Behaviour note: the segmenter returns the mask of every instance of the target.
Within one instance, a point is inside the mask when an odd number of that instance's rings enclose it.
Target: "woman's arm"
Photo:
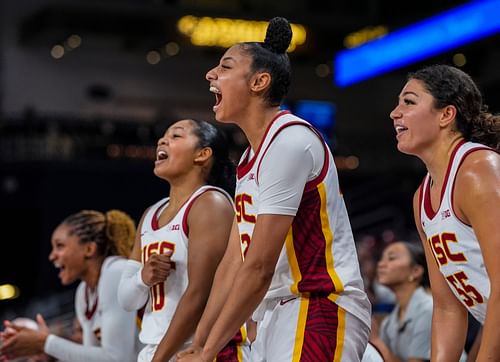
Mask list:
[[[490,294],[488,302],[485,322],[483,326],[482,338],[477,361],[500,361],[500,335],[497,330],[500,323],[500,264],[498,260],[498,253],[500,246],[500,155],[494,152],[485,150],[475,152],[467,157],[457,175],[455,190],[457,210],[467,223],[471,225],[479,241],[486,269],[490,282]]]
[[[201,195],[194,203],[188,216],[189,233],[188,252],[188,276],[189,282],[186,290],[180,300],[170,324],[156,351],[153,361],[162,361],[169,360],[173,355],[193,334],[207,302],[216,269],[225,252],[234,214],[233,209],[226,196],[216,191],[208,191]]]
[[[215,356],[232,337],[250,316],[261,301],[269,288],[276,264],[294,216],[273,215],[267,214],[258,216],[251,242],[246,255],[245,261],[240,268],[221,311],[211,330],[203,349],[201,356],[201,361],[212,361]]]
[[[144,306],[148,299],[150,287],[143,281],[141,273],[143,265],[141,259],[141,231],[145,215],[147,214],[148,210],[146,210],[143,215],[138,225],[133,248],[126,266],[120,279],[118,290],[118,301],[121,307],[128,311],[137,310]]]
[[[459,361],[465,342],[467,327],[467,312],[465,308],[455,296],[448,285],[438,268],[436,260],[429,247],[426,236],[422,228],[420,220],[420,214],[419,189],[415,194],[413,200],[413,207],[416,227],[418,231],[424,248],[430,281],[433,299],[432,329],[431,332],[431,360],[436,361],[447,361],[454,362]]]
[[[240,238],[236,218],[233,218],[233,222],[227,247],[223,259],[219,265],[215,275],[213,284],[208,301],[195,333],[193,341],[193,345],[199,347],[203,347],[209,334],[211,328],[215,322],[227,298],[233,284],[235,278],[238,273],[243,261],[241,254]]]
[[[299,206],[306,183],[320,173],[325,157],[325,145],[311,130],[301,125],[295,125],[286,128],[279,133],[267,150],[261,161],[257,177],[259,184],[259,196],[257,216],[250,243],[246,253],[245,259],[235,277],[219,315],[212,326],[202,352],[185,357],[179,361],[211,361],[250,316],[262,300],[269,288],[278,259]],[[288,142],[291,138],[295,142]]]
[[[118,306],[117,299],[117,286],[124,266],[122,262],[121,265],[112,265],[103,278],[102,274],[99,281],[100,286],[99,303],[102,309],[101,322],[101,346],[83,345],[48,333],[46,328],[41,331],[36,331],[25,328],[21,329],[10,339],[4,342],[1,352],[11,357],[31,355],[45,352],[47,354],[59,360],[77,362],[120,362],[133,360],[135,352],[135,341],[136,335],[135,312],[127,312]],[[78,298],[79,292],[75,297]]]

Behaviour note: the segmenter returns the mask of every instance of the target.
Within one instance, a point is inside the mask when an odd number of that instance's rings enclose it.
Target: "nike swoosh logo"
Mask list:
[[[280,303],[278,303],[282,306],[291,301],[297,299],[297,297],[293,297],[285,300],[280,300]]]

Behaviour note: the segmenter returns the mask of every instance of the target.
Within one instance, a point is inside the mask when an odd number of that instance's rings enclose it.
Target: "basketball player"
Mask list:
[[[117,210],[112,210],[105,213],[91,210],[83,210],[66,218],[54,231],[52,237],[52,249],[49,258],[60,271],[59,276],[63,285],[68,285],[79,279],[82,280],[77,289],[75,299],[75,308],[77,317],[82,329],[82,344],[73,342],[50,333],[41,315],[36,316],[39,326],[38,330],[17,326],[9,321],[5,324],[13,333],[6,335],[1,349],[2,357],[13,358],[43,353],[62,361],[114,362],[135,361],[138,349],[136,321],[136,313],[126,311],[117,305],[117,291],[119,280],[127,262],[123,256],[128,256],[134,240],[135,232],[135,224],[127,214]]]
[[[454,67],[443,65],[432,65],[409,75],[408,80],[400,94],[398,104],[390,115],[394,123],[399,151],[419,157],[424,163],[428,172],[415,194],[413,203],[415,219],[425,250],[434,302],[433,307],[431,361],[458,361],[467,335],[467,310],[484,326],[478,361],[500,361],[500,335],[497,330],[500,323],[500,264],[496,258],[500,249],[500,159],[499,153],[500,117],[487,112],[479,90],[469,75]]]
[[[210,361],[252,313],[257,325],[257,334],[251,350],[251,361],[360,361],[367,343],[370,327],[370,305],[361,280],[355,246],[332,155],[319,134],[308,122],[280,109],[280,104],[287,92],[290,82],[290,63],[286,53],[292,34],[288,20],[274,17],[270,22],[264,43],[240,43],[228,49],[217,66],[208,72],[206,77],[217,100],[213,108],[217,121],[236,123],[247,136],[250,146],[244,153],[237,168],[236,215],[227,252],[219,268],[208,304],[197,330],[192,347],[178,354],[179,361]]]
[[[147,301],[139,339],[146,345],[139,355],[138,361],[168,361],[182,347],[190,341],[207,301],[216,268],[225,251],[234,213],[234,208],[229,193],[234,193],[234,167],[228,157],[228,151],[222,132],[208,122],[185,119],[171,125],[158,142],[154,174],[170,183],[169,197],[162,199],[146,210],[141,221],[134,248],[119,287],[119,303],[128,310],[140,309]],[[244,343],[244,336],[240,336],[240,341],[233,341],[219,361],[240,361],[243,353],[237,342]]]

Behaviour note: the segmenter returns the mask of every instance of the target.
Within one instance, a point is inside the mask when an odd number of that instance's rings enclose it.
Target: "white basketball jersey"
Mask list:
[[[171,260],[172,264],[172,270],[165,282],[151,287],[149,298],[142,321],[140,336],[141,342],[145,344],[158,344],[168,328],[178,304],[188,285],[188,273],[187,269],[188,257],[188,228],[187,219],[189,211],[195,200],[203,193],[210,190],[216,190],[227,196],[230,201],[232,198],[222,189],[207,185],[201,187],[193,193],[170,222],[162,227],[158,226],[158,219],[164,209],[168,206],[169,198],[162,199],[150,207],[143,220],[141,231],[141,240],[142,262],[145,263],[151,254],[163,254],[168,250],[172,250]]]
[[[313,294],[327,297],[370,326],[370,304],[363,287],[355,245],[347,212],[339,186],[337,173],[332,155],[327,145],[323,141],[325,156],[323,167],[318,177],[306,183],[299,207],[293,221],[277,263],[270,287],[264,299],[262,307],[267,300],[278,297]],[[268,128],[259,147],[254,156],[250,158],[250,147],[244,152],[237,169],[237,181],[235,202],[236,206],[236,215],[240,234],[241,248],[243,259],[250,243],[253,231],[259,212],[259,167],[264,156],[278,133],[286,127],[304,127],[304,132],[309,132],[306,127],[312,130],[322,140],[320,136],[309,123],[285,111],[279,113]]]
[[[479,243],[472,227],[462,222],[456,215],[453,208],[453,197],[455,178],[460,166],[467,155],[478,150],[491,149],[481,144],[468,142],[460,142],[452,153],[442,190],[440,206],[436,212],[432,209],[430,194],[431,179],[428,173],[424,179],[420,192],[420,216],[422,226],[427,238],[427,242],[437,265],[455,295],[479,322],[484,323],[487,304],[490,292],[490,284]]]
[[[111,266],[122,269],[125,267],[126,259],[120,256],[109,256],[104,261],[101,267],[99,282],[97,288],[92,294],[87,287],[87,285],[83,280],[78,286],[75,298],[75,307],[77,315],[82,331],[83,345],[101,346],[101,334],[103,307],[103,301],[107,299],[102,295],[109,290],[105,290],[106,286],[103,282],[106,278]],[[98,302],[100,298],[101,303]]]

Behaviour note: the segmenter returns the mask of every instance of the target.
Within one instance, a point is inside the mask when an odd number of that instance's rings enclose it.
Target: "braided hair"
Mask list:
[[[271,106],[278,106],[288,92],[291,81],[291,68],[289,58],[286,52],[290,44],[292,37],[292,31],[288,20],[282,17],[276,17],[270,20],[266,33],[264,42],[245,42],[240,44],[240,47],[251,56],[252,60],[251,69],[253,73],[261,71],[269,72],[271,76],[271,84],[264,96]]]
[[[71,215],[64,219],[62,223],[70,227],[70,234],[78,237],[81,243],[95,242],[97,246],[97,253],[102,256],[119,255],[128,257],[133,246],[135,238],[135,232],[136,228],[133,219],[125,213],[119,210],[111,210],[105,213],[93,210],[83,210],[79,212]]]

